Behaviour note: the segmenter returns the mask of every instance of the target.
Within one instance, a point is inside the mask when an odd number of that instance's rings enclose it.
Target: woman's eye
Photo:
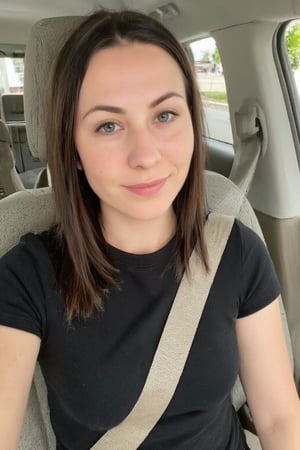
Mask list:
[[[161,113],[157,116],[157,118],[158,122],[162,123],[171,121],[174,117],[176,114],[170,111],[165,111]]]
[[[99,131],[104,134],[111,134],[115,132],[120,129],[120,126],[113,122],[106,122],[97,128],[97,131]]]

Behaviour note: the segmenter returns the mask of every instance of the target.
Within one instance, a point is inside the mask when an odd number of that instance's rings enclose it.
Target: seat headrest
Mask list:
[[[38,22],[32,27],[26,47],[24,75],[24,97],[25,117],[28,141],[32,154],[43,162],[47,161],[46,149],[45,126],[47,88],[52,65],[61,48],[73,30],[74,30],[85,17],[73,16],[66,17],[57,17],[44,19]]]
[[[1,116],[4,121],[8,123],[11,122],[24,122],[24,111],[23,94],[1,94]]]
[[[11,139],[8,128],[7,127],[5,123],[1,120],[0,121],[0,142],[5,143],[7,143],[10,147],[12,144]]]

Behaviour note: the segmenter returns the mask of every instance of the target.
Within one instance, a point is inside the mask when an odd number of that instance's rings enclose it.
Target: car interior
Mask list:
[[[202,99],[206,125],[205,139],[209,153],[205,178],[208,210],[235,216],[258,233],[265,241],[275,267],[282,289],[282,317],[296,383],[300,394],[300,253],[300,114],[297,72],[300,62],[300,30],[294,51],[299,53],[299,62],[292,60],[288,36],[297,29],[300,15],[300,0],[255,0],[248,2],[233,0],[222,2],[215,0],[176,0],[169,2],[150,0],[104,0],[100,2],[72,0],[53,1],[43,5],[37,0],[10,1],[0,0],[0,256],[17,243],[22,235],[28,232],[40,232],[49,228],[55,221],[55,207],[51,187],[51,175],[48,171],[45,138],[45,115],[47,83],[52,64],[63,43],[77,24],[88,14],[102,7],[118,10],[127,9],[139,10],[159,20],[172,31],[183,44],[193,61]],[[22,434],[19,449],[55,449],[55,439],[51,430],[45,385],[37,364]],[[238,410],[251,448],[260,449],[241,385],[238,380],[232,393],[234,406]],[[4,81],[14,60],[15,74],[20,74],[16,68],[23,64],[17,87]]]

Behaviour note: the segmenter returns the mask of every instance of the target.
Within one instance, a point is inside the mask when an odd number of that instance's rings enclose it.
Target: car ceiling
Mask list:
[[[48,17],[70,15],[85,15],[101,7],[107,7],[113,9],[137,9],[147,13],[159,13],[167,4],[172,3],[179,12],[177,16],[168,17],[162,14],[161,20],[182,39],[186,39],[215,30],[253,21],[273,20],[280,21],[300,16],[300,0],[175,0],[170,2],[166,0],[159,1],[151,0],[50,0],[46,1],[40,0],[0,0],[0,42],[21,44],[26,42],[31,25],[42,18]]]

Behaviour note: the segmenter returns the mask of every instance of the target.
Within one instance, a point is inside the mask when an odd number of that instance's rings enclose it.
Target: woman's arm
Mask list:
[[[300,404],[293,377],[284,335],[280,312],[279,301],[277,300],[268,306],[253,314],[237,320],[237,335],[240,354],[240,369],[241,379],[244,386],[248,402],[261,443],[264,450],[300,450]]]
[[[34,370],[40,346],[40,340],[36,335],[16,329],[3,326],[0,326],[0,434],[1,450],[15,450],[17,447],[27,403]]]

